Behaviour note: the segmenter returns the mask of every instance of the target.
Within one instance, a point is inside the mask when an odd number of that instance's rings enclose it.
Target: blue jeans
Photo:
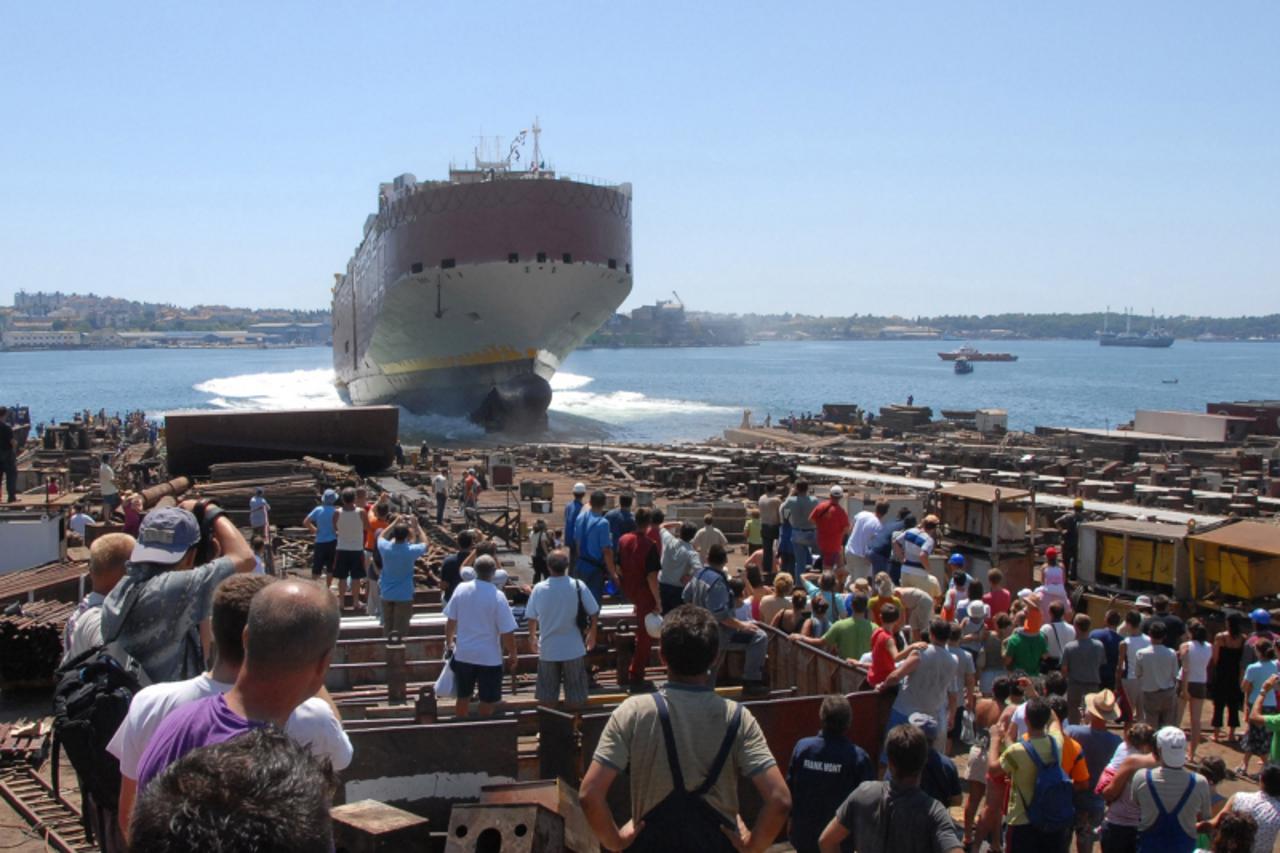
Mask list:
[[[794,570],[797,581],[802,573],[812,571],[813,555],[813,548],[816,543],[816,532],[811,530],[792,530],[792,549],[795,560]]]

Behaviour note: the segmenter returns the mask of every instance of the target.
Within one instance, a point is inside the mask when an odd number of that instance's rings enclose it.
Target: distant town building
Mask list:
[[[324,345],[332,338],[331,323],[325,320],[324,322],[265,322],[252,324],[248,328],[249,332],[262,335],[272,342],[277,343],[310,344]]]
[[[879,334],[879,339],[890,340],[934,340],[943,337],[940,329],[922,326],[911,326],[895,325],[882,328]]]
[[[76,331],[31,330],[18,329],[7,329],[0,338],[5,349],[37,349],[71,347],[81,346],[81,333]]]

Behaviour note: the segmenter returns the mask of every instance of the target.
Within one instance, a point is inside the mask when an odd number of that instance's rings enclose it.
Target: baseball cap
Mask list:
[[[573,494],[578,495],[584,495],[586,492],[586,486],[583,482],[579,482],[574,485],[572,490]]]
[[[1057,548],[1053,546],[1051,546],[1046,549],[1045,554],[1046,558],[1049,559],[1055,558],[1058,556],[1059,552]]]
[[[844,493],[842,487],[838,485],[833,485],[830,489],[829,493],[831,497],[836,498],[842,497]]]
[[[193,514],[186,510],[172,507],[154,510],[146,515],[139,530],[137,541],[130,558],[131,562],[156,563],[171,565],[181,561],[189,549],[195,546],[201,538],[199,525]]]
[[[326,489],[322,496],[322,502],[326,505],[333,505],[337,503],[338,497],[338,493],[332,489]]]
[[[491,582],[496,586],[500,587],[505,585],[509,576],[506,570],[500,568],[495,571]]]
[[[909,716],[908,721],[911,725],[915,726],[923,731],[928,739],[932,740],[937,735],[937,723],[934,717],[922,712],[914,712]]]
[[[962,566],[966,563],[964,556],[958,553],[954,553],[948,558],[948,563],[953,566]]]
[[[1271,620],[1270,612],[1261,608],[1257,608],[1250,613],[1250,618],[1253,622],[1264,625],[1269,625]]]
[[[1146,595],[1138,595],[1136,598],[1134,603],[1136,607],[1143,608],[1141,607],[1152,608],[1152,601],[1150,597]]]
[[[1186,736],[1180,728],[1166,725],[1157,732],[1156,738],[1159,755],[1163,764],[1170,767],[1179,768],[1185,765],[1187,758],[1187,751]]]

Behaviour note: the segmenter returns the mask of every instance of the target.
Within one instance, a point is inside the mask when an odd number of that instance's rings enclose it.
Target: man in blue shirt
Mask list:
[[[304,520],[304,525],[314,536],[314,543],[312,573],[312,578],[319,578],[322,574],[326,579],[326,585],[330,582],[336,556],[337,542],[337,534],[334,522],[335,511],[339,493],[332,489],[328,489],[323,493],[321,506],[315,507]]]
[[[415,515],[399,517],[383,531],[376,544],[382,558],[382,569],[379,579],[384,637],[394,633],[403,639],[408,635],[413,606],[414,590],[414,563],[428,551],[425,538]]]
[[[578,549],[575,564],[577,577],[585,584],[599,603],[603,599],[606,576],[614,581],[615,586],[621,588],[616,568],[609,524],[603,515],[607,496],[601,490],[591,494],[589,510],[578,513],[573,537]]]
[[[866,752],[851,742],[846,734],[851,722],[851,710],[847,699],[842,696],[832,695],[824,698],[820,708],[821,730],[819,735],[799,740],[794,749],[787,772],[787,782],[793,797],[789,838],[797,853],[817,853],[819,837],[832,816],[850,793],[862,783],[876,780],[876,770]],[[853,839],[849,838],[840,845],[843,853],[853,853]]]
[[[1122,621],[1121,614],[1116,610],[1108,610],[1105,615],[1105,627],[1093,631],[1090,636],[1102,643],[1105,653],[1105,659],[1100,671],[1100,682],[1103,688],[1116,689],[1116,672],[1118,665],[1120,643],[1124,638],[1119,634],[1118,629]]]
[[[619,542],[623,535],[635,531],[637,526],[631,510],[633,499],[628,493],[619,496],[619,507],[607,512],[605,517],[609,524],[612,538],[612,546],[616,555]]]
[[[586,485],[580,482],[573,485],[573,499],[566,504],[564,511],[564,538],[571,555],[571,565],[576,567],[577,561],[576,526],[578,518],[583,508],[583,500],[586,493]]]

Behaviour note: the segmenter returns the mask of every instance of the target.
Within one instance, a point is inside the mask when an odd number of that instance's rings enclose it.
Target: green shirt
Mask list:
[[[822,638],[827,643],[835,646],[840,656],[847,659],[858,660],[871,649],[871,639],[875,626],[869,619],[848,617],[834,622]]]
[[[1266,715],[1263,718],[1265,727],[1268,732],[1273,733],[1280,732],[1280,714]],[[1271,764],[1275,764],[1280,765],[1280,737],[1273,736],[1271,740],[1269,760]]]
[[[1015,671],[1019,670],[1030,675],[1037,675],[1040,671],[1041,659],[1048,649],[1047,637],[1039,633],[1026,634],[1016,630],[1009,638],[1006,645],[1005,655],[1013,660],[1010,669]]]

